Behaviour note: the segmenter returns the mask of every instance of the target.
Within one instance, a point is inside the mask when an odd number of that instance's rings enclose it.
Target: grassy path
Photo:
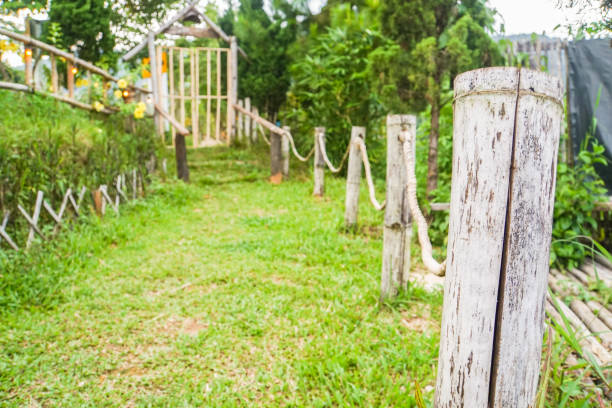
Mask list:
[[[441,292],[429,293],[415,287],[392,304],[381,308],[377,303],[380,266],[382,216],[370,208],[363,190],[359,233],[343,233],[343,180],[327,180],[327,197],[319,200],[311,196],[311,182],[300,173],[278,187],[265,182],[266,167],[249,152],[208,148],[191,157],[194,182],[187,187],[176,182],[157,187],[147,199],[132,205],[119,217],[110,217],[66,234],[43,262],[49,271],[60,271],[58,290],[39,306],[25,302],[0,314],[0,406],[122,406],[226,406],[263,407],[286,406],[414,406],[413,391],[415,379],[426,389],[434,383],[441,300]]]

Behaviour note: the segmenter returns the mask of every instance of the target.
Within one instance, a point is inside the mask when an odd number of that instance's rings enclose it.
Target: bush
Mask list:
[[[39,189],[52,204],[61,200],[67,188],[90,187],[111,183],[118,174],[137,167],[144,173],[144,163],[157,153],[159,144],[155,137],[152,123],[148,120],[135,120],[123,114],[116,114],[109,117],[77,110],[57,101],[41,96],[1,91],[0,96],[0,108],[4,113],[0,121],[0,214],[9,211],[14,212],[18,204],[30,207]]]

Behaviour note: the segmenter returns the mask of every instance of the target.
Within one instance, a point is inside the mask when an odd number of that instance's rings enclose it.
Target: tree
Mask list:
[[[381,67],[381,75],[384,75],[386,89],[393,89],[394,94],[387,93],[391,105],[403,105],[414,110],[422,110],[428,103],[431,107],[431,121],[429,141],[427,183],[427,195],[431,198],[431,192],[437,188],[438,168],[437,162],[440,112],[442,108],[451,98],[443,98],[443,94],[451,88],[453,79],[458,73],[471,69],[501,63],[502,59],[497,45],[489,36],[486,30],[491,28],[493,21],[493,12],[486,7],[486,0],[416,0],[407,2],[403,0],[387,0],[382,2],[380,15],[382,32],[399,44],[393,51],[378,55],[379,61],[375,65]]]
[[[106,62],[113,62],[114,58],[109,58],[113,53],[113,49],[115,45],[115,39],[111,31],[111,23],[112,11],[106,4],[105,0],[53,0],[49,13],[49,21],[60,24],[62,35],[62,48],[69,49],[76,45],[79,57],[95,63],[101,60],[104,55]]]

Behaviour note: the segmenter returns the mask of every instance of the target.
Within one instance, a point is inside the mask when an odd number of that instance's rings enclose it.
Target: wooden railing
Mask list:
[[[99,111],[108,114],[114,113],[117,109],[110,106],[108,95],[111,89],[110,83],[116,83],[118,89],[121,79],[114,76],[105,70],[68,52],[59,49],[53,46],[25,35],[8,30],[0,27],[0,36],[7,37],[11,40],[22,44],[19,50],[22,54],[25,66],[24,71],[24,84],[0,81],[0,88],[17,91],[43,94],[82,109]],[[128,85],[121,89],[123,99],[127,101],[136,101],[141,100],[152,91],[133,85]],[[50,74],[48,78],[44,78],[45,85],[44,89],[37,89],[36,66],[46,55],[50,61]],[[86,87],[85,98],[77,99],[75,92],[77,83],[75,79],[78,75],[87,82],[81,87]],[[61,88],[58,72],[58,59],[66,63],[65,90]],[[101,97],[97,100],[93,96],[93,88],[101,86]],[[102,83],[93,81],[93,75],[99,76]],[[35,50],[39,51],[35,57]],[[79,74],[82,70],[85,75]]]

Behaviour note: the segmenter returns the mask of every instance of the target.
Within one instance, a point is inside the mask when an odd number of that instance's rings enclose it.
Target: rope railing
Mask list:
[[[299,160],[303,162],[307,162],[314,153],[315,149],[314,145],[313,147],[309,153],[305,156],[301,156],[298,152],[296,148],[294,140],[290,132],[283,130],[281,134],[288,138],[291,148],[292,151],[295,157]]]
[[[408,201],[410,211],[417,225],[419,242],[421,247],[421,255],[423,263],[429,271],[439,276],[444,276],[445,272],[446,262],[438,263],[433,257],[432,253],[433,249],[428,234],[428,225],[418,204],[416,193],[417,191],[417,183],[415,171],[415,164],[413,147],[407,132],[402,132],[400,135],[400,141],[402,144],[402,151],[407,173]]]
[[[339,173],[342,169],[347,158],[349,154],[350,148],[350,143],[349,143],[345,152],[338,167],[334,167],[329,159],[327,155],[324,137],[324,134],[319,134],[317,141],[321,147],[321,151],[322,157],[330,171],[333,173]]]
[[[376,210],[379,211],[383,210],[386,206],[386,202],[384,199],[382,203],[378,203],[375,193],[375,189],[369,161],[367,151],[366,145],[362,139],[357,138],[354,142],[358,147],[361,154],[362,159],[365,171],[366,180],[368,185],[369,197],[371,203]]]

